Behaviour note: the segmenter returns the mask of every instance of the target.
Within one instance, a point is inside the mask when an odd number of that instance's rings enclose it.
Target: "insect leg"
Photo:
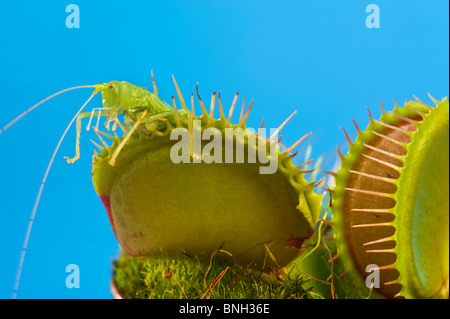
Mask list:
[[[133,133],[141,123],[147,113],[147,111],[145,111],[141,116],[135,123],[131,129],[125,136],[116,149],[108,162],[109,162],[110,165],[113,166],[115,165],[115,161],[120,152],[128,140],[132,135]]]
[[[88,124],[86,128],[87,131],[91,130],[90,129],[90,125],[91,127],[92,120],[96,111],[100,111],[104,109],[102,108],[93,108],[91,114]]]
[[[172,111],[163,112],[155,114],[149,115],[151,116],[146,116],[142,122],[145,123],[146,123],[158,120],[158,119],[165,118],[171,116],[175,116],[175,112],[174,110],[170,110]],[[190,113],[190,111],[186,109],[180,109],[182,110],[177,110],[178,114],[181,114]]]
[[[132,126],[133,126],[133,121],[131,117],[130,117],[128,113],[125,113],[124,118],[124,126],[127,130],[127,131],[131,130]],[[128,132],[123,132],[126,133]]]
[[[90,117],[93,112],[83,112],[78,115],[76,123],[76,127],[77,131],[76,136],[76,153],[75,157],[71,158],[70,158],[66,156],[64,157],[68,163],[73,163],[80,158],[80,143],[81,123],[81,119],[86,117]],[[102,109],[101,108],[98,112],[98,117],[104,116],[108,116],[106,111]]]
[[[146,127],[149,131],[153,131],[156,127],[156,124],[152,127],[151,123],[153,123],[157,121],[162,119],[166,119],[170,121],[170,122],[174,127],[178,126],[177,121],[177,115],[183,114],[189,113],[191,112],[187,109],[183,109],[181,110],[177,110],[177,114],[176,115],[175,110],[172,110],[158,113],[148,114],[142,121],[143,124],[147,124]],[[138,110],[140,111],[131,112],[134,114],[139,113],[144,111],[144,108],[136,108],[133,110]],[[137,116],[133,116],[128,120],[131,120],[131,118],[135,118]],[[186,117],[180,117],[183,121]],[[124,120],[127,120],[126,116]]]
[[[119,121],[117,117],[116,117],[114,121],[114,123],[112,127],[112,130],[115,134],[118,125],[118,121]]]

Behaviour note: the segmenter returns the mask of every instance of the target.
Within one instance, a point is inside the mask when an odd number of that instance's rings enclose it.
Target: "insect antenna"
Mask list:
[[[31,231],[35,216],[45,183],[51,167],[62,142],[65,136],[73,123],[85,107],[90,101],[97,93],[95,90],[94,92],[83,105],[72,119],[62,135],[53,153],[46,170],[39,189],[33,208],[29,221],[23,245],[16,274],[14,286],[13,299],[16,298],[20,280],[21,274],[22,269],[25,257],[27,247]],[[61,91],[54,95],[62,93],[64,91]],[[41,105],[44,102],[40,102]],[[66,91],[70,89],[66,89]]]
[[[95,86],[93,85],[87,85],[83,86],[78,86],[65,89],[58,92],[46,98],[32,106],[25,111],[5,126],[4,127],[0,129],[0,135],[17,122],[22,118],[39,106],[49,100],[59,95],[68,91],[69,91],[82,88],[95,88]]]

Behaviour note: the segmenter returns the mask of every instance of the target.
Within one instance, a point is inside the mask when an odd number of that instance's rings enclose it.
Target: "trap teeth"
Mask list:
[[[351,297],[366,297],[371,293],[367,285],[367,278],[377,272],[380,285],[374,288],[372,297],[401,298],[449,298],[448,286],[449,276],[448,271],[449,195],[448,164],[449,160],[448,151],[449,104],[447,99],[440,102],[432,98],[437,107],[431,107],[416,98],[419,102],[409,101],[402,107],[396,105],[394,110],[386,112],[382,103],[382,117],[378,120],[374,120],[369,112],[369,127],[363,132],[355,125],[358,135],[357,139],[353,144],[344,130],[344,133],[349,143],[349,151],[345,157],[337,147],[342,166],[335,176],[336,185],[333,190],[331,206],[335,223],[333,230],[336,235],[337,247],[347,273],[357,288]],[[444,271],[436,273],[436,267]]]

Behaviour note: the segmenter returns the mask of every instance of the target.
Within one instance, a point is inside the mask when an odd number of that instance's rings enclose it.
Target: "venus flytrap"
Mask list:
[[[343,156],[338,149],[341,159],[341,167],[335,175],[336,185],[332,191],[333,229],[338,248],[338,254],[344,263],[347,273],[358,288],[354,296],[366,296],[371,292],[366,288],[365,278],[371,274],[366,269],[368,265],[375,265],[380,277],[380,287],[373,289],[372,297],[403,298],[449,298],[449,104],[448,99],[438,101],[432,98],[435,105],[430,106],[421,101],[407,101],[403,108],[396,105],[394,110],[386,112],[382,104],[383,113],[380,120],[373,119],[369,111],[370,124],[364,132],[355,124],[358,136],[355,142],[351,141],[345,131],[350,147],[347,155]]]
[[[180,116],[174,103],[170,119],[161,118],[163,125],[150,130],[148,123],[142,125],[139,120],[134,123],[134,134],[129,132],[123,137],[107,136],[114,142],[111,146],[102,140],[101,153],[94,154],[93,169],[93,184],[105,206],[115,233],[124,251],[130,256],[145,256],[166,253],[177,255],[183,254],[208,257],[217,247],[222,247],[243,265],[254,263],[254,267],[265,269],[269,267],[282,268],[296,258],[302,250],[302,243],[311,236],[320,211],[321,197],[314,192],[315,183],[306,181],[303,177],[304,170],[293,165],[291,161],[293,149],[310,134],[303,137],[292,146],[281,151],[277,147],[277,134],[272,134],[271,139],[262,138],[260,133],[253,133],[245,127],[252,103],[245,113],[243,103],[239,123],[234,125],[230,122],[237,96],[226,119],[219,98],[220,118],[214,119],[215,92],[208,113],[198,93],[203,115],[196,117],[193,94],[191,97],[191,111],[186,110],[184,99],[177,85],[177,90],[185,117]],[[210,147],[209,142],[199,137],[211,129],[216,129],[215,142],[217,147]],[[224,147],[220,160],[205,163],[204,155],[215,156]],[[170,137],[176,129],[182,139],[178,142]],[[187,149],[192,158],[186,163],[175,155],[181,155],[187,162]],[[114,158],[114,165],[110,165],[114,154],[120,154]],[[262,172],[269,161],[268,172]],[[271,167],[272,163],[276,164],[276,171]],[[107,133],[97,131],[103,136]],[[189,136],[189,148],[186,142]]]
[[[313,190],[323,182],[316,180],[321,160],[310,170],[310,146],[306,151],[307,160],[298,166],[292,164],[293,150],[312,133],[305,135],[290,147],[284,147],[278,134],[294,113],[266,138],[264,123],[257,132],[245,127],[253,102],[245,113],[245,99],[238,123],[232,125],[231,120],[238,98],[237,93],[226,118],[218,93],[219,119],[214,119],[216,92],[212,95],[209,113],[197,92],[202,115],[196,116],[193,93],[188,108],[177,84],[173,78],[181,107],[177,108],[174,96],[171,107],[160,98],[153,78],[153,93],[144,88],[125,82],[112,81],[107,83],[65,89],[34,105],[0,130],[0,135],[23,117],[46,101],[66,91],[81,88],[95,88],[94,92],[74,116],[57,145],[43,178],[30,219],[16,278],[15,289],[16,293],[32,224],[46,179],[57,152],[71,124],[77,122],[76,157],[65,159],[71,164],[80,157],[79,143],[82,118],[89,118],[87,129],[93,128],[102,145],[92,141],[101,151],[93,154],[92,175],[95,190],[103,202],[115,234],[126,255],[116,265],[114,282],[123,290],[123,269],[145,257],[152,266],[171,258],[168,268],[178,266],[188,269],[195,260],[217,272],[212,282],[201,289],[206,296],[218,287],[231,269],[235,269],[237,278],[247,269],[257,271],[285,292],[276,296],[305,297],[303,281],[289,281],[290,275],[310,277],[308,297],[344,298],[377,297],[399,298],[449,298],[448,240],[449,212],[448,180],[449,146],[448,130],[449,112],[448,100],[436,101],[434,108],[419,100],[383,113],[381,120],[374,120],[369,113],[370,124],[364,132],[355,124],[359,136],[354,143],[343,130],[350,144],[348,156],[343,156],[338,149],[342,164],[338,172],[328,172],[334,179],[335,185],[325,185],[330,197],[318,194]],[[82,112],[94,95],[101,92],[104,104],[87,112]],[[270,296],[274,292],[270,289],[254,293],[254,298]],[[321,211],[325,199],[331,201],[332,219],[328,210]],[[101,117],[106,118],[105,128],[113,134],[101,131],[99,125]],[[224,263],[218,268],[213,267],[213,258]],[[177,281],[177,285],[185,298],[184,284]],[[164,298],[166,291],[152,296]],[[367,281],[375,283],[373,288],[367,288]],[[107,143],[103,137],[109,138],[113,144]],[[141,273],[141,267],[132,268]]]

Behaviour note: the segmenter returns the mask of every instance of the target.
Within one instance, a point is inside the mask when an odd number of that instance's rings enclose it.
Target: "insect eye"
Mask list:
[[[110,89],[114,89],[115,88],[115,84],[111,83],[112,84],[109,84],[108,88]]]

